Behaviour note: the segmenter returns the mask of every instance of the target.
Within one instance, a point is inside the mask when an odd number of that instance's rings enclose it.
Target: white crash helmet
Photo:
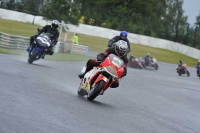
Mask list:
[[[53,20],[51,24],[51,28],[53,29],[57,29],[58,28],[60,23],[59,22],[58,20]]]
[[[127,42],[122,40],[120,40],[116,42],[115,45],[115,53],[118,54],[119,57],[121,57],[125,55],[128,48]]]

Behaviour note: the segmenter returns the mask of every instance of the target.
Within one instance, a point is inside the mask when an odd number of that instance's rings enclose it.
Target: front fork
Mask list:
[[[30,57],[32,52],[34,52],[34,50],[38,49],[40,52],[38,59],[39,59],[45,55],[45,50],[43,49],[38,48],[37,46],[33,47],[31,46],[29,49],[29,53],[28,51],[29,55],[28,53],[29,59]],[[42,53],[44,54],[41,54]]]
[[[108,78],[103,75],[100,74],[94,83],[93,82],[92,88],[94,88],[96,84],[102,80],[106,83],[103,89],[102,88],[103,93],[106,89],[107,91],[107,89],[113,82],[114,81],[110,82],[111,79],[112,81],[111,77]]]

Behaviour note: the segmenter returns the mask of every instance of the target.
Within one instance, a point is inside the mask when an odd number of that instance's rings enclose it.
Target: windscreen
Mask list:
[[[119,68],[121,68],[124,63],[123,60],[120,59],[120,58],[113,54],[110,54],[109,56],[111,60],[112,64],[113,64]]]

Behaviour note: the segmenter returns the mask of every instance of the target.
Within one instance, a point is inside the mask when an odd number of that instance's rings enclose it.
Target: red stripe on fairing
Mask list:
[[[121,78],[124,71],[124,68],[120,68],[119,70],[118,68],[118,78]]]
[[[103,78],[104,80],[104,76],[103,75],[99,75],[95,82],[96,83],[97,83],[101,80],[103,80],[104,82]],[[107,81],[105,81],[105,82],[106,82]]]
[[[99,75],[95,82],[96,83],[100,82],[101,80],[105,81],[106,84],[105,85],[103,89],[105,91],[111,84],[110,85],[108,81],[110,81],[105,77],[102,75]],[[106,82],[104,79],[105,78],[108,80]]]
[[[108,66],[110,64],[110,60],[111,59],[107,58],[99,65],[103,67],[105,66]]]
[[[103,91],[107,90],[108,86],[109,88],[110,86],[114,81],[110,82],[106,82],[105,87],[104,85]]]
[[[93,76],[90,80],[89,84],[91,85],[96,76],[101,72],[98,72],[94,75]]]

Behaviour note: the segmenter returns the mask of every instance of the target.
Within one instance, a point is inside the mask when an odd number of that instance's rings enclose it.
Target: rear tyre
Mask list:
[[[84,96],[85,95],[84,90],[79,87],[79,88],[77,92],[79,96]]]
[[[105,82],[106,81],[99,81],[101,82],[97,83],[95,87],[92,92],[91,92],[87,95],[87,99],[90,101],[94,100],[99,94],[102,90],[104,88]]]
[[[31,56],[29,57],[28,62],[30,64],[34,63],[33,62],[36,58],[39,52],[38,50],[35,50]]]

